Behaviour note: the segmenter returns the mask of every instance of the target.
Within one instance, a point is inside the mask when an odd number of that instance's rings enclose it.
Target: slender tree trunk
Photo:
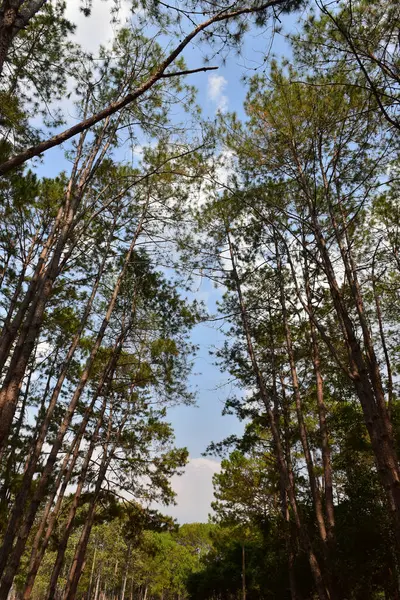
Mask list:
[[[291,521],[289,507],[289,501],[287,489],[287,485],[281,475],[281,486],[284,486],[282,490],[282,512],[285,523],[287,529],[286,534],[286,544],[288,560],[289,580],[291,595],[292,600],[302,600],[298,591],[295,574],[295,561],[297,553],[297,549],[298,541],[295,530]],[[289,482],[294,486],[294,479],[291,454],[290,435],[290,405],[286,395],[284,378],[282,372],[280,375],[280,381],[282,393],[283,416],[284,426],[284,450]],[[276,382],[274,377],[274,394],[277,395]]]
[[[363,411],[365,423],[370,437],[380,479],[386,493],[390,511],[392,515],[398,548],[400,548],[400,474],[397,456],[394,445],[392,430],[388,418],[382,418],[382,410],[377,406],[382,402],[377,402],[371,383],[369,370],[367,366],[351,320],[346,307],[343,304],[333,268],[323,235],[320,228],[315,214],[312,214],[312,222],[321,256],[323,260],[334,305],[339,319],[343,322],[345,329],[345,340],[352,372],[352,380]]]
[[[9,492],[11,481],[13,467],[15,470],[15,452],[16,444],[21,434],[21,430],[24,422],[26,407],[29,394],[33,371],[32,368],[29,372],[22,400],[20,411],[11,442],[9,454],[6,458],[5,468],[2,474],[3,481],[0,493],[0,502],[6,509],[8,505],[7,496]],[[1,452],[0,453],[0,463],[3,457]]]
[[[298,532],[308,559],[318,595],[320,600],[330,600],[329,593],[326,588],[323,575],[319,563],[312,546],[307,530],[303,527],[298,509],[296,498],[293,478],[289,478],[288,472],[281,441],[279,431],[275,424],[275,420],[268,394],[255,354],[249,326],[246,308],[241,289],[240,280],[237,272],[234,252],[228,229],[227,230],[227,236],[232,267],[232,273],[235,284],[238,297],[243,327],[246,338],[248,351],[253,368],[261,398],[265,406],[270,422],[271,430],[275,445],[279,471],[282,472],[287,487],[289,499]]]
[[[387,410],[379,364],[376,355],[371,332],[365,310],[363,297],[359,280],[351,242],[349,238],[348,229],[343,212],[343,208],[339,200],[340,211],[341,209],[343,235],[341,232],[337,223],[332,206],[330,205],[331,220],[340,250],[348,282],[354,299],[363,336],[365,350],[366,360],[379,411],[384,424],[393,439],[393,433],[391,424],[387,414]]]
[[[321,499],[316,480],[313,461],[309,445],[308,437],[308,433],[305,425],[301,398],[292,340],[286,307],[285,294],[280,274],[277,274],[280,280],[281,296],[281,305],[284,329],[285,329],[286,343],[290,369],[292,384],[296,407],[297,418],[299,427],[299,434],[302,446],[307,469],[314,506],[319,533],[322,541],[325,544],[327,536]],[[277,266],[278,273],[281,273],[281,266]]]
[[[127,573],[125,573],[122,587],[121,594],[121,600],[124,600],[125,598],[125,594],[127,582]]]
[[[277,275],[279,283],[280,293],[280,301],[284,328],[286,340],[286,346],[289,362],[293,391],[296,407],[297,419],[299,427],[299,435],[302,446],[307,469],[319,534],[321,539],[325,562],[324,575],[326,579],[326,584],[329,589],[330,598],[334,600],[337,596],[333,579],[330,572],[331,554],[331,548],[329,542],[320,492],[314,469],[314,464],[309,444],[308,434],[304,419],[304,415],[295,359],[293,345],[286,304],[284,284],[282,280],[282,264],[278,244],[275,239],[275,247],[277,266]],[[322,381],[318,382],[322,385]],[[320,389],[322,393],[322,386]]]
[[[43,320],[47,303],[53,289],[54,283],[60,272],[60,262],[74,223],[76,211],[83,197],[86,185],[91,175],[91,169],[95,159],[101,147],[108,124],[106,119],[102,130],[94,142],[88,159],[81,172],[77,190],[73,190],[73,180],[71,176],[66,195],[65,209],[61,210],[60,223],[60,232],[56,241],[54,251],[48,266],[43,272],[38,274],[37,287],[33,289],[32,296],[34,296],[21,328],[0,393],[0,448],[4,445],[11,427],[18,395],[19,386],[24,376],[26,368],[36,342]]]
[[[122,587],[120,600],[125,600],[125,594],[127,583],[128,573],[129,569],[129,565],[131,557],[131,550],[132,546],[129,542],[125,568],[124,578]]]
[[[128,411],[127,411],[115,434],[115,440],[109,452],[108,447],[112,430],[112,422],[113,416],[111,411],[109,422],[109,426],[106,440],[104,446],[103,455],[95,488],[89,507],[87,517],[81,535],[76,547],[74,556],[67,580],[66,586],[64,591],[63,600],[74,600],[79,582],[83,569],[86,551],[92,528],[98,499],[105,476],[111,460],[113,456],[126,421],[128,417]]]
[[[19,290],[18,286],[13,298],[6,319],[6,324],[3,328],[0,337],[0,370],[3,368],[8,357],[11,346],[15,340],[31,303],[34,299],[44,275],[46,271],[46,264],[50,256],[51,251],[57,242],[59,233],[61,228],[77,181],[79,164],[82,156],[86,137],[86,133],[82,133],[80,136],[73,166],[71,174],[62,204],[59,208],[53,223],[49,234],[40,253],[39,258],[27,290],[15,316],[13,316],[14,308],[19,295]],[[81,173],[86,174],[84,167],[82,167]],[[84,110],[85,114],[87,109],[87,102]],[[80,183],[84,182],[81,176]]]
[[[300,183],[308,201],[311,223],[330,289],[333,302],[339,321],[342,325],[351,368],[351,377],[363,411],[366,425],[371,441],[381,482],[385,490],[394,525],[398,555],[400,551],[400,472],[391,424],[387,412],[379,368],[373,346],[372,339],[365,314],[364,307],[353,256],[346,226],[344,228],[344,239],[338,227],[332,205],[330,183],[327,178],[321,156],[320,148],[320,167],[325,189],[325,194],[332,225],[356,308],[363,336],[365,354],[362,350],[346,305],[342,299],[327,245],[317,217],[313,194],[309,189],[307,179],[302,170],[297,154],[294,149],[294,157],[298,167]],[[335,177],[337,201],[343,214],[340,196],[340,181]],[[346,240],[347,247],[344,246],[343,239]]]
[[[80,450],[80,445],[88,423],[91,413],[92,403],[94,406],[94,399],[89,407],[86,411],[77,433],[71,444],[69,449],[64,458],[62,466],[59,471],[57,478],[47,501],[38,529],[33,542],[28,572],[23,595],[23,600],[29,600],[39,567],[43,558],[52,534],[59,513],[61,508],[66,489],[70,481]],[[52,510],[54,500],[57,494],[57,500],[56,504]]]
[[[376,282],[374,272],[372,278],[374,298],[375,303],[380,335],[382,347],[385,359],[387,375],[387,391],[388,395],[387,408],[389,419],[391,419],[392,412],[393,406],[393,377],[391,363],[389,354],[386,342],[386,338],[383,325],[382,314],[379,295],[376,288]]]
[[[11,247],[6,250],[7,254],[3,254],[2,258],[3,262],[3,266],[1,270],[0,281],[0,289],[2,288],[6,274],[8,269],[12,251]]]
[[[312,298],[308,262],[307,255],[305,255],[304,266],[304,275],[308,309],[312,348],[312,358],[314,370],[316,387],[316,394],[321,440],[321,449],[324,477],[324,489],[327,535],[330,542],[334,541],[335,518],[334,511],[333,482],[331,458],[331,451],[329,441],[329,434],[326,419],[326,408],[324,398],[323,379],[320,366],[320,353],[318,339],[316,329],[312,318],[311,317],[314,313],[312,302]],[[303,235],[303,247],[305,244],[305,240]]]
[[[25,544],[41,502],[47,491],[48,482],[51,475],[60,449],[66,433],[72,420],[76,407],[87,382],[96,356],[101,344],[116,303],[121,286],[139,235],[142,229],[148,205],[147,201],[130,246],[126,254],[123,267],[118,277],[104,318],[77,387],[73,395],[68,408],[65,414],[50,452],[41,477],[36,487],[34,495],[27,512],[26,517],[18,533],[18,538],[11,554],[9,551],[16,536],[14,528],[24,510],[24,505],[17,500],[15,504],[13,514],[7,529],[0,554],[0,567],[2,572],[8,563],[7,571],[3,575],[0,587],[0,600],[6,600],[9,588],[18,569]],[[28,494],[33,474],[31,474],[30,480],[21,487],[20,493],[25,499]]]
[[[47,596],[48,600],[51,600],[54,596],[58,580],[63,564],[69,538],[71,534],[75,518],[79,505],[79,501],[81,496],[92,457],[97,444],[100,430],[103,423],[103,419],[107,404],[107,394],[105,394],[101,410],[97,420],[96,426],[91,438],[89,446],[85,453],[85,457],[79,477],[73,500],[71,504],[67,519],[63,526],[63,533],[58,545],[56,558],[51,575]]]
[[[79,343],[89,317],[105,266],[107,257],[107,253],[111,243],[113,232],[112,226],[110,235],[108,239],[106,249],[90,295],[80,322],[80,326],[71,343],[66,356],[60,370],[56,384],[53,390],[45,416],[41,424],[39,422],[39,433],[35,444],[28,458],[27,465],[25,469],[25,476],[29,477],[28,473],[30,473],[34,470],[41,455],[42,448],[45,441],[48,430],[50,424],[66,377],[72,360]]]
[[[96,560],[97,548],[95,547],[92,563],[91,574],[90,578],[89,585],[87,600],[91,600],[91,595],[93,582]]]
[[[43,319],[45,309],[58,273],[58,264],[72,223],[73,213],[71,209],[60,237],[48,270],[42,279],[41,285],[39,285],[37,301],[32,303],[14,349],[0,394],[0,447],[5,445],[12,422],[17,401],[20,382],[24,377],[26,368],[36,342]]]
[[[31,591],[39,568],[52,533],[62,502],[65,492],[73,472],[79,453],[80,445],[91,414],[91,410],[86,410],[70,453],[73,449],[72,457],[67,470],[70,452],[66,456],[58,476],[57,483],[53,488],[53,492],[48,500],[41,523],[34,540],[28,574],[25,584],[23,599],[27,600],[30,596]],[[69,365],[90,311],[105,263],[105,256],[83,316],[81,326],[72,343],[52,396],[47,415],[47,421],[42,428],[46,430],[51,416],[60,392]],[[113,366],[113,357],[109,362],[98,387],[97,392],[92,399],[91,407],[101,392],[101,387],[104,383],[109,371]],[[53,511],[45,535],[44,532],[49,514],[57,491],[63,477],[63,482],[59,492],[56,505]],[[45,438],[42,434],[41,445],[35,449],[35,466]]]
[[[279,471],[280,481],[281,511],[283,520],[285,527],[285,542],[288,561],[288,568],[291,596],[291,600],[299,600],[297,589],[294,566],[296,553],[295,542],[293,534],[288,501],[287,484],[284,473]],[[290,429],[290,408],[286,398],[285,389],[283,383],[283,379],[281,377],[282,395],[283,429],[285,459],[288,476],[292,472],[292,468],[289,433]],[[279,402],[278,397],[277,374],[274,337],[272,327],[272,317],[270,309],[269,311],[269,319],[271,324],[269,346],[270,346],[272,366],[272,387],[274,403],[274,414],[276,430],[279,432]]]
[[[242,600],[246,600],[246,566],[245,551],[245,547],[243,542],[242,545]]]
[[[15,291],[8,310],[5,325],[2,330],[0,337],[0,368],[2,370],[8,358],[10,349],[17,336],[26,314],[45,271],[45,264],[49,256],[51,250],[56,241],[59,227],[63,218],[65,207],[65,201],[59,209],[50,233],[43,247],[33,274],[28,287],[18,309],[17,313],[13,315],[20,291],[22,287],[23,280],[20,281]],[[67,194],[64,200],[67,201]]]
[[[96,589],[95,590],[94,600],[98,600],[99,591],[100,587],[100,571],[97,577]],[[90,597],[87,599],[90,600]]]
[[[32,577],[36,577],[37,569],[39,565],[36,564],[43,557],[44,551],[48,543],[59,511],[61,507],[63,497],[75,464],[78,454],[80,442],[84,433],[89,419],[92,413],[95,403],[103,388],[106,380],[109,375],[110,370],[114,368],[117,355],[115,351],[119,348],[124,335],[122,333],[114,346],[114,351],[100,380],[96,392],[93,396],[90,404],[87,408],[80,426],[76,435],[76,441],[71,445],[70,452],[73,450],[73,456],[70,464],[59,495],[55,509],[49,522],[45,536],[43,540],[44,548],[39,555],[35,556],[35,566],[36,573],[28,574]],[[38,490],[31,503],[29,508],[29,512],[18,536],[17,544],[14,549],[12,558],[15,560],[22,548],[23,549],[39,505],[41,496],[46,493],[45,485],[47,485],[47,480],[40,479],[40,483],[42,487]],[[14,562],[7,569],[10,574],[12,569],[16,567]],[[55,484],[52,494],[56,493],[59,483]],[[49,477],[51,472],[47,462],[48,472],[43,474]],[[63,467],[67,465],[66,459],[64,459]],[[7,540],[5,538],[3,546]],[[18,502],[15,506],[18,507]]]
[[[27,273],[28,268],[30,265],[35,252],[42,240],[42,237],[45,232],[45,225],[37,227],[29,248],[24,257],[17,281],[8,308],[6,316],[4,319],[2,330],[0,336],[0,372],[4,366],[4,361],[6,357],[4,350],[5,337],[10,334],[11,322],[19,299],[22,292],[23,286]],[[37,280],[38,265],[36,265],[33,276],[30,279],[28,289],[36,284],[32,283]],[[8,267],[10,255],[8,255],[3,271],[0,286],[1,288]],[[8,340],[10,344],[15,338],[15,336]],[[42,235],[40,233],[40,229],[44,229]],[[15,333],[19,326],[19,324],[15,330]],[[54,224],[52,230],[54,233]]]

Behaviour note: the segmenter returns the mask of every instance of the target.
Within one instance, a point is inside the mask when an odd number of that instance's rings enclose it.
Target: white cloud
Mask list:
[[[67,4],[66,16],[77,26],[76,32],[73,39],[80,44],[85,51],[96,54],[100,44],[107,45],[112,41],[116,27],[112,22],[110,11],[113,2],[104,2],[94,1],[90,17],[85,17],[80,9],[81,4],[81,0],[69,0]],[[118,15],[120,23],[124,24],[130,13],[130,2],[122,2]]]
[[[220,462],[209,458],[191,458],[188,463],[182,476],[174,476],[172,479],[172,486],[177,495],[176,498],[177,505],[169,507],[157,507],[163,512],[172,516],[178,520],[180,524],[194,522],[207,522],[209,513],[211,512],[211,503],[213,500],[213,492],[212,477],[215,473],[220,472]]]
[[[208,98],[216,104],[216,110],[220,112],[225,112],[228,107],[228,97],[223,93],[228,82],[223,76],[219,75],[208,75]]]

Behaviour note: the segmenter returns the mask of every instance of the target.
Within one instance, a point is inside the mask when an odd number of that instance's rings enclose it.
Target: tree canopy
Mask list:
[[[287,0],[221,2],[107,1],[114,37],[91,54],[78,41],[74,19],[63,0],[1,0],[0,15],[0,600],[274,600],[398,600],[400,596],[399,333],[400,262],[399,205],[399,3],[364,0],[334,2]],[[189,458],[189,449],[176,447],[169,409],[196,402],[190,377],[197,350],[192,329],[204,321],[218,322],[225,340],[213,353],[214,362],[236,386],[226,393],[225,411],[242,421],[244,434],[213,441],[205,451],[221,458],[208,523],[177,524],[167,513],[175,500],[172,478],[183,473]],[[254,74],[245,73],[246,97],[242,114],[219,111],[214,119],[205,119],[191,75],[200,78],[240,51],[248,30],[255,31],[266,45]],[[203,277],[215,284],[219,298],[217,315],[195,294]],[[271,32],[283,31],[289,48],[284,56],[269,55]],[[76,15],[91,21],[96,0],[76,2]],[[187,65],[187,51],[195,42],[206,60]],[[50,170],[48,159],[52,148],[57,156]]]

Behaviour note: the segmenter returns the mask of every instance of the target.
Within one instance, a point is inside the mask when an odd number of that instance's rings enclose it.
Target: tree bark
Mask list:
[[[67,547],[68,541],[72,531],[75,518],[79,505],[79,501],[81,496],[92,457],[97,443],[100,430],[102,425],[107,403],[107,394],[105,393],[101,409],[99,414],[94,432],[91,436],[91,440],[88,448],[85,453],[85,457],[79,477],[73,500],[71,504],[67,519],[63,526],[63,533],[57,549],[57,555],[53,567],[50,579],[47,595],[48,600],[52,600],[55,594],[58,580],[64,561],[65,554]]]
[[[282,264],[276,247],[277,257],[277,275],[279,280],[280,292],[280,300],[286,340],[286,346],[290,369],[294,397],[295,401],[300,440],[302,445],[305,460],[307,468],[310,485],[319,532],[323,545],[327,541],[327,536],[321,499],[316,480],[313,461],[309,445],[308,437],[308,433],[305,425],[301,398],[293,347],[291,332],[288,320],[284,286],[282,280]]]
[[[100,583],[100,573],[97,578],[96,588],[95,593],[94,600],[96,600],[98,599]]]
[[[127,583],[128,576],[129,566],[131,555],[131,550],[132,546],[129,542],[128,548],[126,561],[125,568],[124,578],[121,593],[120,600],[125,600],[125,594]]]
[[[119,291],[139,235],[143,226],[148,204],[148,199],[140,219],[137,228],[125,257],[124,264],[118,277],[106,312],[77,387],[74,393],[59,429],[55,440],[51,449],[41,477],[37,485],[24,521],[18,533],[18,539],[11,553],[9,551],[17,534],[14,528],[24,510],[24,503],[18,501],[18,496],[15,504],[13,513],[7,528],[0,554],[0,568],[2,573],[8,563],[7,571],[3,575],[0,586],[0,600],[6,600],[10,586],[19,566],[25,544],[41,502],[47,491],[48,482],[52,473],[57,457],[66,433],[72,420],[76,407],[87,382],[96,356],[101,344],[116,303]],[[26,498],[30,489],[30,482],[34,474],[30,474],[30,480],[21,487],[20,493],[21,497]]]
[[[243,542],[242,545],[242,600],[246,600],[246,571],[245,552],[245,547]]]
[[[71,176],[67,191],[65,205],[60,223],[60,232],[55,246],[53,255],[46,270],[38,275],[37,287],[34,291],[34,297],[20,331],[0,393],[0,448],[4,445],[11,427],[18,395],[19,386],[24,377],[26,368],[36,342],[43,320],[47,303],[53,289],[54,283],[60,272],[60,262],[73,225],[76,211],[83,197],[85,186],[91,173],[91,169],[102,144],[108,125],[108,120],[106,119],[102,130],[95,140],[86,163],[82,169],[77,192],[73,188],[74,180]]]
[[[289,476],[278,428],[276,426],[273,412],[265,383],[258,365],[250,332],[246,308],[241,289],[240,280],[237,271],[234,251],[228,228],[227,229],[227,236],[232,267],[232,273],[238,297],[242,322],[247,344],[248,353],[254,372],[261,399],[264,404],[269,418],[271,430],[276,450],[276,454],[278,467],[284,478],[298,533],[308,559],[318,596],[320,600],[330,600],[330,596],[324,581],[324,577],[316,555],[314,551],[307,531],[301,521],[296,499],[293,476]]]
[[[82,318],[81,325],[71,344],[51,397],[47,411],[34,446],[26,464],[23,480],[17,502],[19,513],[22,514],[22,508],[26,499],[41,452],[49,425],[71,361],[78,344],[91,309],[105,264],[106,254],[105,254]],[[78,455],[80,443],[91,413],[87,410],[80,426],[71,464],[65,476],[64,480],[52,518],[45,536],[42,537],[49,512],[57,490],[61,482],[57,480],[46,506],[45,513],[33,545],[31,561],[25,586],[24,597],[29,597],[30,589],[33,585],[39,566],[52,532],[57,513],[61,506],[62,498],[72,473]],[[60,469],[59,477],[62,477],[66,467],[67,454],[64,460],[65,465]],[[15,531],[18,522],[12,517],[11,522]],[[112,232],[107,243],[111,243]]]
[[[387,498],[390,513],[393,521],[398,552],[400,548],[400,470],[390,422],[388,418],[374,351],[370,352],[370,344],[368,328],[356,284],[347,259],[334,217],[332,210],[329,186],[321,160],[321,172],[324,183],[326,200],[330,209],[331,220],[352,293],[354,298],[363,334],[368,365],[364,358],[362,349],[359,342],[347,307],[343,301],[325,238],[319,222],[313,194],[302,168],[294,146],[293,147],[293,157],[298,169],[299,183],[307,202],[309,213],[309,221],[324,268],[337,318],[342,330],[350,366],[349,375],[361,405],[376,461],[378,473]],[[332,356],[337,360],[337,356],[333,352]],[[377,398],[375,392],[379,393]]]
[[[393,377],[390,357],[389,354],[383,324],[381,307],[379,295],[376,288],[376,281],[374,272],[373,270],[372,277],[372,281],[374,298],[379,329],[382,347],[385,359],[387,375],[387,394],[388,392],[387,410],[389,419],[391,420],[392,411],[393,407]]]
[[[397,455],[395,449],[392,428],[387,415],[387,410],[382,411],[382,399],[377,399],[374,392],[376,389],[381,397],[380,386],[375,379],[375,390],[371,383],[375,375],[376,363],[369,370],[347,309],[343,304],[333,268],[323,235],[320,228],[315,214],[311,217],[319,249],[324,263],[334,305],[338,317],[344,324],[346,336],[345,340],[352,372],[352,380],[363,411],[365,423],[369,434],[377,465],[379,476],[386,493],[394,524],[398,548],[400,548],[400,474]]]
[[[74,600],[76,595],[76,591],[83,571],[86,552],[94,520],[97,503],[104,480],[111,460],[113,456],[126,421],[129,415],[129,408],[126,413],[114,435],[114,441],[111,449],[108,450],[112,429],[113,420],[112,410],[109,419],[109,425],[107,435],[103,449],[103,454],[95,487],[91,501],[89,506],[88,513],[81,535],[76,547],[74,557],[69,572],[63,596],[63,600]]]
[[[1,76],[6,59],[13,40],[20,30],[25,27],[41,8],[45,4],[46,0],[28,0],[24,2],[23,0],[4,0],[0,5],[0,76]]]
[[[290,516],[287,487],[287,483],[284,472],[279,471],[280,481],[281,511],[285,529],[285,540],[288,563],[289,582],[290,586],[291,600],[301,600],[297,590],[295,570],[296,545]],[[290,426],[290,407],[286,398],[284,382],[281,375],[283,424],[283,445],[288,476],[290,481],[292,472],[292,466],[289,434]],[[272,370],[272,389],[274,404],[275,429],[279,432],[279,407],[277,377],[277,370],[275,352],[275,344],[272,325],[271,327],[269,344],[271,352]],[[269,318],[271,324],[272,318],[271,311],[269,311]]]
[[[333,482],[331,458],[331,451],[329,441],[329,434],[326,419],[326,408],[324,400],[323,380],[320,363],[320,352],[317,334],[313,319],[311,317],[314,313],[311,290],[309,270],[307,254],[305,254],[304,263],[304,278],[308,309],[312,348],[312,358],[315,376],[317,405],[320,431],[321,437],[321,449],[324,477],[324,490],[327,533],[328,538],[331,544],[334,540],[335,518],[334,511]],[[303,235],[303,247],[305,241]]]

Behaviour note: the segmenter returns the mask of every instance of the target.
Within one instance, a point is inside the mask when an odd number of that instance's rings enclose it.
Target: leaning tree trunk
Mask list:
[[[323,544],[326,544],[327,536],[320,493],[317,484],[314,468],[313,460],[310,449],[307,430],[305,425],[302,402],[294,354],[292,338],[288,318],[285,296],[285,292],[282,280],[282,267],[280,259],[277,254],[277,268],[280,290],[280,299],[283,322],[286,340],[286,349],[289,361],[290,371],[299,429],[299,435],[302,446],[307,469],[317,522],[319,533]]]
[[[279,284],[281,309],[286,342],[286,346],[290,369],[294,397],[299,428],[299,434],[308,473],[311,491],[320,539],[321,539],[325,562],[325,571],[327,584],[329,587],[331,600],[337,598],[336,587],[330,571],[330,567],[332,560],[332,548],[328,537],[320,491],[314,469],[314,463],[309,444],[309,438],[304,419],[304,415],[293,346],[291,331],[289,323],[288,314],[286,303],[284,283],[282,279],[283,275],[281,258],[277,241],[275,239],[275,247],[277,270],[277,275]],[[319,392],[322,393],[322,381],[318,380],[320,387]]]
[[[298,590],[295,573],[295,561],[297,553],[298,539],[298,531],[293,526],[290,515],[290,504],[287,489],[283,487],[282,494],[282,511],[287,529],[287,539],[286,544],[288,557],[289,579],[291,595],[292,600],[301,600],[301,596]],[[285,433],[284,438],[284,449],[289,481],[294,482],[293,470],[291,454],[290,437],[290,404],[286,395],[284,379],[283,374],[280,374],[280,380],[282,393],[283,415],[284,429]],[[274,381],[274,394],[276,394],[276,384]]]
[[[61,509],[64,495],[74,470],[79,455],[80,445],[94,407],[99,396],[106,393],[104,389],[107,381],[111,379],[119,356],[126,330],[124,329],[116,342],[112,353],[104,369],[96,390],[92,397],[90,404],[85,413],[69,452],[72,456],[70,461],[67,453],[52,492],[47,502],[45,510],[33,544],[30,563],[24,591],[23,600],[28,600],[39,568],[53,531],[56,520]],[[105,401],[97,421],[96,428],[91,437],[91,443],[85,457],[80,479],[84,482],[85,478],[82,473],[86,473],[93,450],[92,446],[95,442],[105,409]],[[47,525],[47,520],[56,494],[62,479],[63,481],[57,495],[57,501]],[[63,532],[67,543],[70,532],[67,526]],[[58,550],[59,554],[63,545],[61,542]],[[75,498],[79,498],[80,494],[77,496],[75,491]],[[75,516],[76,506],[72,516]],[[65,535],[68,529],[68,536]]]

